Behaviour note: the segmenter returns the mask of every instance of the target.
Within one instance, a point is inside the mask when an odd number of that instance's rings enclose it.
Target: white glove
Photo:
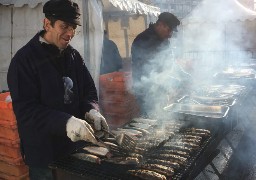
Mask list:
[[[103,129],[107,131],[109,131],[109,127],[107,123],[105,118],[96,110],[95,109],[91,109],[88,114],[88,111],[85,116],[85,118],[92,122],[94,125],[95,130],[99,131]]]
[[[77,118],[73,116],[67,121],[66,127],[67,135],[73,142],[75,142],[81,140],[83,140],[91,142],[95,144],[97,144],[97,140],[95,138],[93,134],[94,132],[91,126],[85,121]]]

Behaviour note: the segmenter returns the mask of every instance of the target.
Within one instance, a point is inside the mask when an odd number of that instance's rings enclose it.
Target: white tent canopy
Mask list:
[[[247,20],[252,20],[256,18],[256,12],[249,9],[248,9],[242,5],[236,0],[205,0],[200,4],[199,4],[197,8],[193,11],[187,17],[183,19],[183,24],[193,23],[212,22],[223,22],[240,20],[243,21],[249,19]]]
[[[35,8],[39,3],[43,3],[43,4],[49,0],[0,0],[0,3],[4,5],[14,5],[14,7],[24,7],[22,6],[27,5],[31,8]]]
[[[134,13],[150,15],[158,16],[160,13],[160,9],[157,7],[148,5],[138,1],[139,0],[102,0],[103,6],[103,10],[104,12],[119,11],[126,11]],[[43,3],[43,4],[49,0],[0,0],[0,3],[4,5],[12,4],[15,7],[21,7],[25,5],[27,5],[31,8],[32,8],[36,7],[39,3]]]
[[[157,7],[148,5],[138,1],[139,0],[102,0],[103,6],[103,11],[106,12],[114,12],[118,10],[121,11],[127,11],[133,13],[143,14],[147,15],[158,16],[160,13],[160,9]]]

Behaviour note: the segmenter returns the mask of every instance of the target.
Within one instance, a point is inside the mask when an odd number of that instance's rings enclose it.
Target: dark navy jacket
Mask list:
[[[85,65],[81,56],[76,50],[69,46],[60,54],[58,49],[42,43],[39,40],[40,33],[39,33],[15,54],[11,62],[8,72],[7,79],[9,88],[13,102],[13,108],[16,116],[21,144],[22,153],[26,164],[32,167],[46,167],[51,162],[70,153],[85,143],[83,141],[74,143],[67,137],[66,128],[67,121],[72,115],[78,118],[84,118],[84,113],[97,106],[98,100],[97,93],[94,82]],[[71,90],[73,92],[72,101],[68,104],[64,104],[64,89],[63,76],[69,77],[73,82],[73,86]]]
[[[131,50],[132,60],[132,70],[133,80],[136,81],[140,81],[141,76],[147,76],[150,71],[150,70],[155,69],[158,71],[160,71],[159,67],[155,67],[156,63],[153,62],[157,60],[161,61],[161,59],[156,59],[156,56],[160,53],[164,53],[162,52],[168,48],[169,48],[169,40],[163,40],[159,38],[155,30],[154,29],[154,24],[150,24],[148,28],[137,36],[134,40],[132,44]]]
[[[119,70],[122,69],[122,59],[121,57],[117,46],[113,41],[108,39],[109,38],[104,37],[103,46],[103,51],[101,65],[100,74],[105,74],[114,72]]]

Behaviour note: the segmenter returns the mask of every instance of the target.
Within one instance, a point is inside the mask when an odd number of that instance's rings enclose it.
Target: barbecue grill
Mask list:
[[[164,144],[173,139],[171,137],[169,140],[164,142],[161,146],[157,146],[154,148],[146,152],[143,156],[143,160],[140,165],[126,165],[110,163],[103,159],[101,164],[97,164],[81,160],[74,157],[70,155],[59,160],[51,164],[50,167],[53,171],[54,178],[57,180],[61,179],[62,180],[70,179],[74,180],[91,179],[139,179],[135,177],[128,174],[127,171],[130,170],[138,169],[141,164],[146,164],[150,159],[150,155],[158,152],[165,149]],[[217,154],[216,152],[206,151],[213,141],[216,135],[216,132],[212,132],[210,137],[204,138],[199,148],[194,151],[187,160],[185,165],[180,167],[175,173],[172,177],[167,177],[167,180],[171,178],[177,180],[184,179],[191,176],[195,176],[203,170],[205,166],[209,163],[211,159],[215,158]],[[208,158],[207,163],[205,160],[206,156]]]
[[[190,104],[174,103],[171,108],[174,108],[175,111],[165,111],[171,118],[176,120],[173,124],[181,124],[181,126],[172,125],[179,129],[178,132],[173,130],[174,134],[169,136],[171,137],[161,139],[157,139],[157,144],[145,150],[143,154],[143,160],[138,164],[117,164],[107,161],[103,158],[101,164],[97,164],[78,159],[70,155],[63,158],[50,164],[50,167],[53,171],[54,178],[57,180],[66,180],[73,179],[71,180],[96,179],[136,179],[140,179],[127,173],[130,170],[135,170],[140,168],[142,164],[150,163],[150,157],[165,150],[167,144],[177,135],[183,132],[184,129],[193,128],[197,128],[210,130],[211,135],[204,138],[199,147],[189,154],[187,161],[177,169],[172,177],[167,177],[167,179],[181,180],[186,179],[194,179],[220,152],[217,148],[219,144],[225,137],[227,133],[231,131],[230,121],[232,125],[234,118],[237,121],[236,113],[244,107],[247,102],[247,99],[250,94],[250,88],[246,87],[246,91],[244,88],[238,94],[233,94],[231,100],[224,106],[219,104],[212,106],[206,105]],[[153,136],[157,134],[155,131],[163,127],[154,127],[155,128],[149,128],[150,133],[149,135]],[[195,110],[196,114],[184,112],[180,113],[176,112],[179,110]],[[166,125],[171,121],[165,119],[161,121],[164,128],[170,126]],[[208,113],[207,117],[199,111],[203,111]],[[133,128],[127,124],[122,128]],[[150,140],[148,140],[142,138],[141,142]],[[217,113],[212,116],[212,112]],[[246,99],[244,95],[248,95]],[[221,86],[217,87],[221,89]],[[159,123],[158,126],[162,126]]]

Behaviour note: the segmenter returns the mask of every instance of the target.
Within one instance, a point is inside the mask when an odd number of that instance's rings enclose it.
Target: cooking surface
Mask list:
[[[163,174],[168,178],[177,179],[217,179],[222,176],[226,178],[230,176],[226,167],[232,164],[235,150],[240,142],[244,132],[243,126],[238,120],[246,118],[236,112],[247,112],[248,107],[243,104],[245,99],[244,95],[247,90],[244,86],[234,85],[212,85],[200,90],[200,88],[191,95],[186,97],[190,99],[183,102],[174,103],[164,109],[166,113],[187,114],[186,118],[182,116],[173,116],[174,119],[148,119],[138,118],[125,125],[121,128],[115,130],[115,133],[126,132],[135,138],[137,145],[132,154],[130,152],[122,154],[130,158],[137,158],[139,162],[136,161],[132,164],[122,164],[109,160],[102,158],[102,164],[98,164],[92,163],[71,157],[66,157],[59,161],[52,164],[51,168],[58,172],[62,171],[84,179],[137,179],[134,177],[152,171],[158,173]],[[204,129],[210,130],[210,136],[205,136]],[[224,120],[226,121],[209,121],[214,119]],[[169,167],[168,171],[163,171],[164,167]],[[253,100],[250,94],[246,98]],[[187,121],[190,117],[194,121]],[[199,121],[203,117],[203,123]],[[233,111],[229,114],[231,108]]]
[[[141,159],[139,164],[133,164],[123,165],[109,162],[103,159],[101,165],[77,159],[71,156],[65,158],[50,165],[52,169],[59,169],[76,174],[78,176],[86,178],[86,176],[95,176],[96,178],[115,179],[124,178],[128,179],[134,176],[127,174],[130,170],[138,170],[142,168],[146,168],[148,164],[158,164],[161,166],[167,167],[166,163],[169,163],[168,167],[175,173],[171,175],[165,174],[167,178],[169,176],[175,179],[180,179],[184,177],[189,175],[191,167],[194,166],[198,158],[204,151],[204,150],[211,141],[212,135],[208,130],[192,128],[181,128],[178,122],[175,126],[171,123],[165,127],[167,129],[162,129],[162,133],[169,132],[169,135],[163,138],[162,134],[157,131],[160,131],[160,127],[156,129],[156,131],[149,136],[142,138],[138,141],[137,148],[134,153],[141,154],[143,159]],[[157,162],[153,161],[155,160],[160,160]],[[164,139],[167,137],[169,137],[168,139]],[[156,170],[152,169],[154,171]]]

